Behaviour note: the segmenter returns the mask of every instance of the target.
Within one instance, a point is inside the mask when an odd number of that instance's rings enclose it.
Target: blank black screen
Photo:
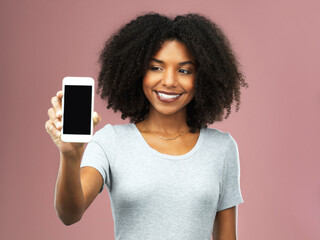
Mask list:
[[[66,85],[64,93],[64,104],[63,127],[63,134],[85,134],[90,135],[91,114],[92,88],[91,86]]]

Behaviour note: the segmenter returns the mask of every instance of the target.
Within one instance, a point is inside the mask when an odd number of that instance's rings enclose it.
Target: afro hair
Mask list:
[[[231,112],[231,104],[236,101],[236,111],[239,111],[240,99],[240,86],[249,87],[239,69],[239,64],[229,42],[220,27],[203,15],[197,14],[191,14],[179,15],[173,18],[151,12],[140,16],[124,25],[107,40],[99,56],[100,71],[98,78],[98,87],[97,92],[103,100],[108,100],[107,109],[112,108],[115,112],[120,111],[122,119],[130,118],[130,123],[137,123],[143,120],[148,116],[150,103],[144,94],[142,87],[143,78],[150,61],[166,40],[178,40],[184,44],[196,61],[195,96],[187,106],[187,117],[186,122],[192,132],[222,119],[225,109],[227,109],[226,120]]]

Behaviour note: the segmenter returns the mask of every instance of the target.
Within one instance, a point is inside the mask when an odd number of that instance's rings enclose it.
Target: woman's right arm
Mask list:
[[[99,172],[95,169],[90,167],[85,167],[80,169],[81,160],[85,149],[85,143],[70,143],[61,141],[61,119],[62,115],[61,108],[62,91],[59,91],[55,97],[51,100],[53,107],[48,110],[49,120],[45,123],[45,128],[60,151],[60,164],[56,183],[54,205],[58,215],[62,222],[66,225],[70,225],[80,220],[85,211],[97,195],[103,183],[103,179]],[[93,117],[94,125],[95,126],[99,123],[101,119],[99,115],[95,112]]]

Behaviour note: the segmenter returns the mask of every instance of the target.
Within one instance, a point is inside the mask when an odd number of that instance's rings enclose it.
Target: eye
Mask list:
[[[152,66],[151,65],[150,70],[154,71],[158,71],[163,69],[162,68],[157,66]]]
[[[184,74],[190,74],[191,72],[185,69],[180,69],[179,71]]]

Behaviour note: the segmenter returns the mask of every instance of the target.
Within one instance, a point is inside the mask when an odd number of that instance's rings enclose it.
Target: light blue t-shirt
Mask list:
[[[240,168],[238,148],[236,142],[230,133],[210,128],[202,128],[196,144],[190,152],[177,156],[164,154],[152,149],[145,140],[134,123],[122,125],[114,125],[108,124],[95,133],[92,141],[87,144],[80,167],[89,166],[96,168],[101,174],[108,189],[114,223],[115,240],[135,240],[139,239],[156,240],[211,240],[216,212],[235,206],[243,202],[240,187]]]

